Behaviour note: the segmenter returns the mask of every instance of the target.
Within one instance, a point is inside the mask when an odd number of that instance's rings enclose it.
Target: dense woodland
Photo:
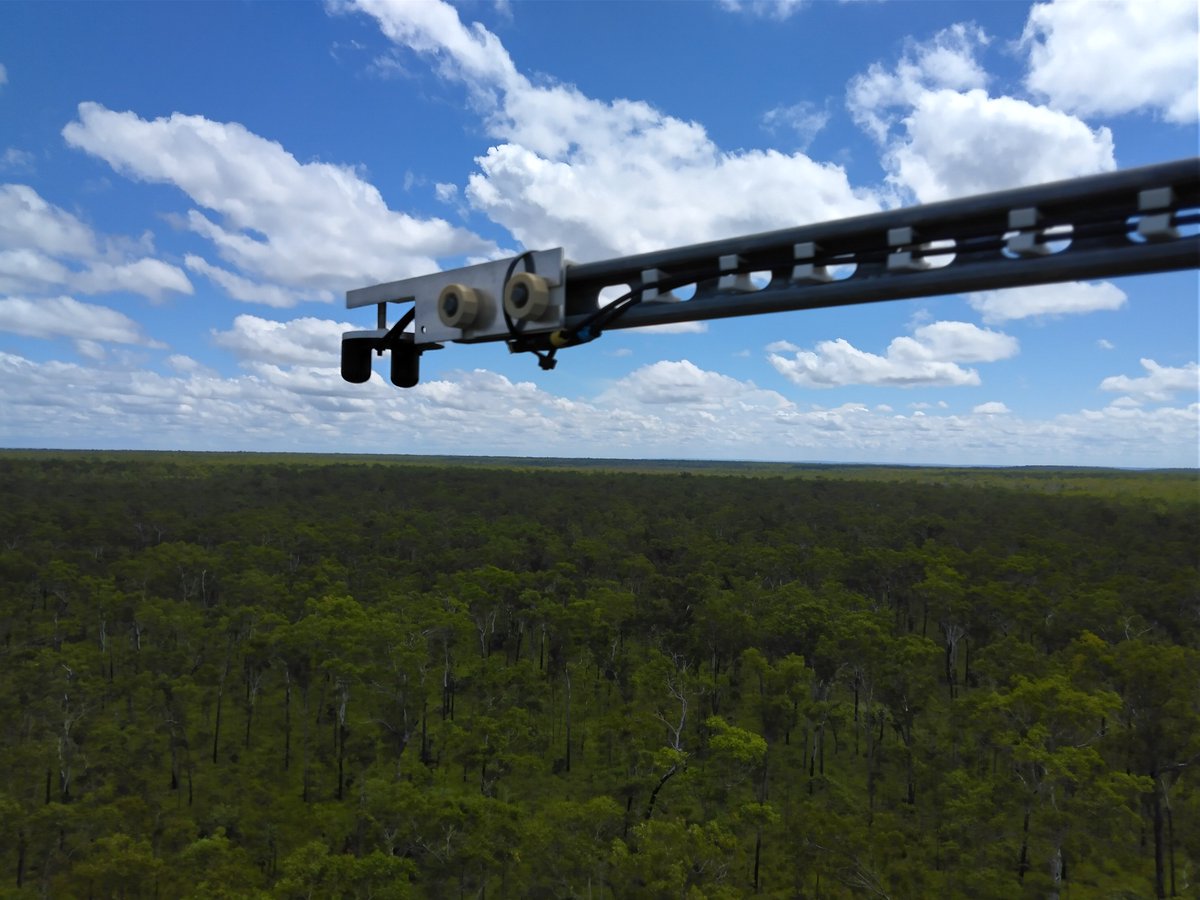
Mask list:
[[[1195,472],[958,471],[800,467],[589,467],[336,458],[3,452],[0,470],[0,898],[361,898],[1104,897],[1197,896],[1200,885],[1200,493]]]

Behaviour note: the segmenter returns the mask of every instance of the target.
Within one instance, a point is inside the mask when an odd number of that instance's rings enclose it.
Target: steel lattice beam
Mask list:
[[[397,384],[416,383],[416,357],[447,342],[508,341],[513,350],[548,351],[593,339],[603,330],[857,304],[1019,286],[1200,268],[1200,157],[1168,163],[578,265],[566,263],[558,250],[349,291],[347,308],[377,305],[377,329],[346,334],[343,339],[343,375],[354,382],[369,378],[369,352],[391,349],[402,364]],[[514,279],[523,279],[521,290],[536,283],[544,289],[535,314],[521,319],[528,292],[512,298]],[[387,328],[387,303],[411,302],[414,308],[399,327]],[[617,287],[626,292],[619,311],[606,306]],[[472,318],[460,328],[462,298],[469,300]],[[693,297],[680,301],[671,291],[694,285]]]

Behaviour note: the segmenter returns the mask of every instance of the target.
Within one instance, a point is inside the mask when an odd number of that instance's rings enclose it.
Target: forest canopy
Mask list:
[[[1000,470],[177,454],[0,452],[0,897],[384,898],[421,897],[1161,897],[1194,895],[1200,880],[1200,492],[1196,473],[1049,469]]]

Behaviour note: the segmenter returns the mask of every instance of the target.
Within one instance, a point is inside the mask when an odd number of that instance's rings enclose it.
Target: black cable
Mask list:
[[[415,303],[401,317],[385,334],[379,343],[379,351],[396,346],[401,342],[404,331],[407,326],[414,321],[415,315]]]
[[[711,270],[680,273],[652,285],[639,285],[597,310],[572,330],[555,334],[559,346],[572,346],[590,342],[601,336],[603,330],[632,307],[642,302],[645,290],[652,287],[662,293],[711,277]],[[1068,242],[1133,233],[1137,227],[1128,221],[1102,220],[1089,222],[1072,223],[1069,231],[1055,232],[1056,226],[1042,226],[1036,239],[1037,244]],[[958,253],[975,253],[1002,250],[1008,243],[1006,236],[982,235],[955,246],[943,247],[916,247],[911,251],[914,258],[934,257]],[[817,265],[861,264],[875,258],[882,260],[896,250],[891,246],[874,251],[861,251],[837,254],[824,261],[811,260]],[[1195,212],[1176,214],[1175,225],[1180,226],[1195,224],[1200,218]],[[505,317],[514,338],[519,338],[505,310]],[[508,279],[521,256],[510,265]],[[737,270],[720,275],[746,274]],[[551,349],[551,364],[543,368],[553,368]]]
[[[645,290],[652,285],[639,285],[596,311],[567,336],[575,344],[586,343],[599,337],[606,327],[630,308],[642,302]],[[692,271],[681,273],[675,273],[673,277],[661,282],[657,282],[652,286],[661,293],[666,293],[677,288],[703,279],[710,272]]]
[[[510,352],[531,352],[537,357],[540,368],[548,371],[556,366],[556,347],[544,352],[529,344],[520,329],[525,324],[514,322],[501,296],[501,310],[509,334],[508,345]],[[506,271],[503,282],[505,291],[518,263],[524,263],[524,270],[531,274],[536,274],[536,266],[534,260],[533,251],[526,251],[512,259]]]
[[[506,290],[508,284],[514,273],[516,266],[520,263],[524,262],[526,272],[536,275],[536,266],[534,262],[532,251],[526,251],[511,260],[504,277],[502,290]],[[501,300],[501,309],[510,337],[510,344],[519,340],[521,336],[520,330],[509,314],[502,295]]]

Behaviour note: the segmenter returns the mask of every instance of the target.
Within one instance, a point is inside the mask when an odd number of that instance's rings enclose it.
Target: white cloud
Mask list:
[[[686,322],[667,323],[656,325],[632,327],[624,330],[629,333],[667,334],[689,334],[708,333],[708,323],[700,321],[684,321]]]
[[[0,171],[27,172],[32,170],[35,157],[32,153],[8,146],[0,157]]]
[[[699,407],[713,407],[722,406],[732,399],[744,402],[752,397],[755,404],[781,408],[790,405],[786,399],[772,391],[763,391],[753,385],[722,374],[701,369],[688,360],[672,361],[665,360],[641,367],[616,383],[611,396],[635,400],[642,404],[684,404]]]
[[[184,374],[189,374],[195,372],[203,372],[208,371],[207,367],[191,357],[183,354],[171,354],[165,361],[168,366],[175,371]]]
[[[130,262],[115,264],[102,261],[93,263],[70,279],[70,283],[76,290],[90,294],[128,291],[159,301],[166,292],[175,292],[189,295],[193,294],[193,287],[181,269],[156,259],[143,258]]]
[[[772,352],[768,358],[777,371],[795,383],[805,387],[825,388],[859,384],[865,385],[903,387],[938,385],[947,386],[977,385],[981,383],[977,370],[962,367],[959,363],[991,362],[1013,357],[1019,350],[1018,342],[1011,336],[962,322],[940,321],[916,328],[912,337],[902,336],[892,340],[883,356],[858,349],[842,338],[819,342],[814,351],[798,350],[791,357]]]
[[[78,339],[74,342],[77,352],[84,357],[96,361],[100,361],[106,359],[108,355],[108,351],[103,345],[96,341],[88,339]]]
[[[0,63],[0,87],[6,84],[8,80],[7,71],[4,64]]]
[[[185,264],[189,270],[205,276],[220,286],[228,296],[238,301],[258,303],[279,308],[291,307],[304,300],[319,300],[327,302],[334,298],[331,291],[317,291],[303,292],[287,288],[277,284],[263,283],[256,282],[211,264],[199,256],[189,254],[185,258]]]
[[[527,247],[563,246],[579,262],[873,211],[881,204],[872,192],[852,188],[842,167],[818,163],[801,153],[785,154],[772,150],[727,152],[718,147],[700,124],[671,117],[644,102],[619,99],[608,102],[588,97],[569,85],[536,85],[519,73],[499,39],[480,25],[464,26],[454,8],[445,3],[363,4],[358,6],[373,16],[391,40],[437,59],[442,74],[467,84],[496,144],[477,160],[480,170],[470,176],[464,194],[472,206],[506,228]]]
[[[0,298],[0,330],[35,338],[51,338],[64,337],[87,341],[100,341],[158,347],[162,345],[147,338],[137,323],[118,311],[104,306],[80,302],[70,297],[63,296],[36,300],[16,297]]]
[[[751,16],[779,21],[783,21],[789,18],[805,6],[808,0],[719,0],[720,7],[728,12],[743,13]]]
[[[1099,349],[1106,350],[1110,350],[1115,349],[1115,344],[1107,339],[1101,338],[1097,340],[1096,344]]]
[[[800,347],[786,340],[778,340],[768,344],[764,349],[770,353],[793,352],[800,351]]]
[[[886,162],[895,182],[911,190],[921,203],[1107,171],[1115,168],[1111,131],[1103,127],[1094,131],[1074,117],[1009,97],[990,98],[982,89],[963,94],[945,90],[924,94],[905,121],[906,137],[891,147]]]
[[[980,328],[970,323],[950,321],[939,321],[915,328],[913,338],[897,338],[892,343],[891,347],[897,347],[898,342],[903,342],[904,353],[917,357],[926,357],[934,359],[951,359],[962,362],[991,362],[1009,358],[1017,354],[1019,345],[1016,339],[1004,333]]]
[[[806,150],[818,133],[822,131],[830,120],[830,110],[818,106],[810,101],[802,101],[793,105],[776,107],[763,114],[763,124],[772,134],[784,129],[795,133],[797,144],[801,150]]]
[[[1141,377],[1119,375],[1107,377],[1100,384],[1101,390],[1120,392],[1141,400],[1161,403],[1166,402],[1177,393],[1194,394],[1200,393],[1200,368],[1195,361],[1180,367],[1161,366],[1152,359],[1143,358],[1139,361],[1147,373]]]
[[[973,406],[972,413],[983,415],[1001,415],[1008,414],[1012,411],[1002,402],[998,401],[991,401]]]
[[[974,55],[988,40],[982,31],[972,26],[957,25],[938,33],[929,43],[911,45],[894,68],[888,69],[877,63],[851,81],[846,102],[855,120],[882,146],[889,182],[923,203],[1115,169],[1112,135],[1108,128],[1091,129],[1082,121],[1065,113],[1008,96],[991,97],[985,89],[986,76]]]
[[[0,248],[37,250],[51,255],[84,258],[96,256],[98,252],[92,230],[73,215],[47,202],[28,185],[4,184],[0,186]]]
[[[440,374],[407,391],[393,389],[378,372],[367,385],[342,384],[336,369],[254,362],[235,377],[222,377],[177,354],[166,362],[175,375],[144,371],[113,358],[98,366],[52,361],[40,363],[0,351],[0,443],[9,446],[125,447],[538,455],[717,458],[891,462],[1044,464],[1069,459],[1083,465],[1195,465],[1200,405],[1148,410],[1114,405],[1040,420],[1008,415],[897,414],[851,402],[831,408],[802,410],[775,392],[681,361],[656,363],[635,370],[595,397],[575,400],[553,394],[554,373],[538,375],[544,387],[483,370]]]
[[[985,87],[988,75],[974,58],[975,50],[990,41],[985,32],[974,25],[957,24],[939,32],[927,43],[912,42],[894,68],[889,71],[880,63],[871,64],[867,72],[852,79],[847,89],[847,105],[856,122],[880,143],[887,141],[891,129],[899,123],[902,111],[915,106],[926,93],[939,90],[963,91]]]
[[[7,293],[44,293],[64,290],[92,294],[128,291],[158,301],[167,292],[191,294],[194,287],[178,267],[150,257],[130,258],[130,252],[151,248],[148,234],[139,242],[110,238],[101,243],[91,228],[72,214],[48,202],[27,185],[0,184],[0,291]]]
[[[1195,0],[1108,0],[1094,3],[1060,2],[1034,4],[1022,37],[1022,46],[1029,54],[1026,86],[1033,92],[1047,98],[1054,107],[1084,116],[1109,115],[1151,110],[1160,112],[1169,122],[1195,122],[1200,108],[1198,93],[1198,49],[1197,6]]]
[[[81,103],[78,119],[62,129],[68,143],[100,158],[132,178],[175,185],[201,207],[218,215],[218,222],[196,208],[187,212],[188,227],[212,241],[221,257],[241,269],[243,276],[306,292],[344,290],[348,284],[388,280],[437,270],[437,258],[494,253],[495,244],[439,219],[420,219],[389,209],[378,191],[348,167],[320,162],[302,163],[277,143],[258,136],[237,123],[224,123],[178,113],[148,121],[131,112],[115,112],[95,103]]]
[[[852,189],[843,168],[818,163],[799,153],[788,155],[772,150],[723,153],[699,126],[666,116],[646,104],[619,100],[611,105],[588,99],[570,88],[534,88],[509,98],[508,110],[514,117],[505,131],[510,138],[477,160],[481,170],[468,179],[467,196],[472,205],[509,230],[526,246],[564,246],[579,261],[633,253],[875,211],[879,204],[868,192]],[[548,113],[561,121],[545,123],[567,142],[557,147],[540,132],[538,117]]]
[[[236,317],[230,329],[226,331],[211,330],[214,342],[219,346],[230,351],[243,363],[270,363],[284,365],[323,366],[335,366],[339,364],[342,333],[357,328],[350,323],[307,317],[281,322],[244,314]]]
[[[463,25],[454,7],[442,2],[430,2],[415,4],[391,4],[377,0],[360,0],[344,5],[346,9],[357,7],[375,18],[384,34],[395,43],[438,59],[446,75],[462,78],[480,87],[495,85],[503,88],[523,81],[499,39],[478,23],[468,28]],[[337,3],[333,8],[343,8]]]
[[[21,292],[42,293],[60,288],[70,283],[73,272],[51,257],[29,248],[17,248],[15,249],[0,249],[0,293],[8,294]]]
[[[1137,408],[1143,406],[1143,401],[1129,396],[1123,396],[1115,399],[1109,404],[1110,407],[1117,408]]]
[[[1104,310],[1115,310],[1123,307],[1127,299],[1125,292],[1110,282],[1070,282],[976,292],[967,295],[968,304],[981,313],[985,322],[995,323],[1038,316],[1051,316],[1086,313]]]

